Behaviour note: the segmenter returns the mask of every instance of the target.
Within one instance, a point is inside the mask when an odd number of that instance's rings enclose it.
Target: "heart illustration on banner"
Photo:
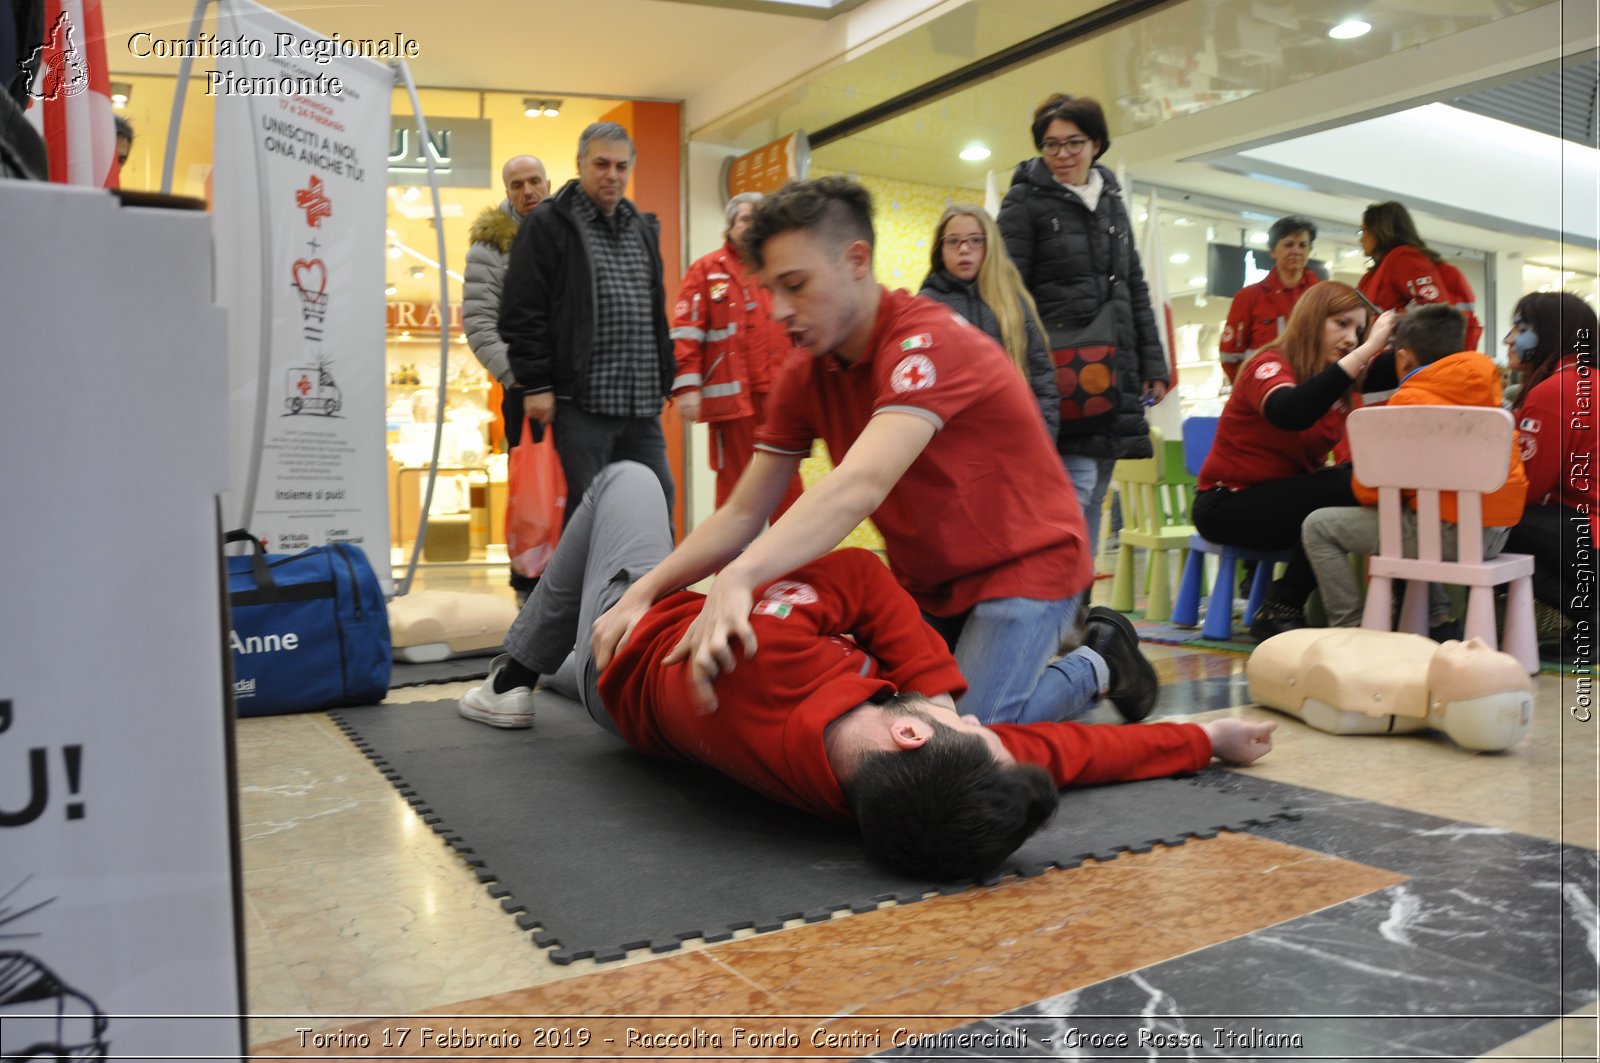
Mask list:
[[[327,279],[325,263],[320,258],[311,260],[297,259],[293,264],[294,286],[305,296],[313,298],[321,296],[325,290]]]

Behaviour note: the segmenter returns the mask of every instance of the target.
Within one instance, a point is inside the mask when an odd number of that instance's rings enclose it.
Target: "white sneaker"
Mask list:
[[[458,713],[465,718],[500,728],[515,729],[532,727],[534,720],[533,690],[527,686],[515,687],[502,693],[496,693],[494,689],[495,679],[511,660],[507,653],[494,658],[487,680],[482,685],[471,689],[458,702]]]

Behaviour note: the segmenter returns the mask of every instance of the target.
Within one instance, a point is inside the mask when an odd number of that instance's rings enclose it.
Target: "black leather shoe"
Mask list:
[[[1262,604],[1250,624],[1250,634],[1259,641],[1264,641],[1278,634],[1307,627],[1307,620],[1303,611],[1288,605],[1269,601]]]
[[[1098,653],[1107,663],[1111,675],[1107,696],[1126,721],[1132,723],[1145,719],[1154,710],[1158,692],[1158,683],[1155,671],[1139,650],[1137,634],[1131,622],[1119,612],[1103,606],[1090,608],[1084,631],[1083,644]]]

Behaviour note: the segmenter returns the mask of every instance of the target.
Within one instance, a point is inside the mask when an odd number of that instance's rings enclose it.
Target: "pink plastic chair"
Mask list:
[[[1486,562],[1482,553],[1482,495],[1503,485],[1514,436],[1514,422],[1505,410],[1479,407],[1402,406],[1364,408],[1351,413],[1347,426],[1356,479],[1379,490],[1380,546],[1368,563],[1369,581],[1362,626],[1369,629],[1391,630],[1393,579],[1408,580],[1399,623],[1401,631],[1423,634],[1428,632],[1428,582],[1464,585],[1470,588],[1464,634],[1497,647],[1493,587],[1509,584],[1503,647],[1532,674],[1539,670],[1532,592],[1533,556],[1504,553]],[[1456,491],[1458,522],[1457,561],[1442,560],[1440,491]],[[1402,530],[1402,489],[1415,489],[1417,505],[1417,557],[1405,557]]]

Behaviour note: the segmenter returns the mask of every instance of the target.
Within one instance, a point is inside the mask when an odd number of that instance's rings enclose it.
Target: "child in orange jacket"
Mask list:
[[[1392,337],[1401,384],[1389,401],[1389,405],[1434,405],[1502,407],[1499,370],[1491,358],[1475,350],[1461,350],[1467,328],[1466,316],[1452,307],[1435,304],[1414,309],[1400,320]],[[1302,525],[1302,541],[1314,571],[1330,627],[1356,627],[1361,622],[1363,597],[1349,562],[1350,553],[1371,554],[1379,547],[1377,492],[1353,480],[1351,489],[1363,506],[1325,508],[1311,512]],[[1508,474],[1504,485],[1483,497],[1483,551],[1485,559],[1498,555],[1522,513],[1528,483],[1516,445],[1508,452]],[[1454,559],[1456,550],[1456,500],[1453,493],[1442,495],[1441,508],[1444,558]],[[1436,585],[1430,621],[1435,628],[1451,620],[1447,601]],[[1408,547],[1414,547],[1416,538],[1415,497],[1408,494],[1403,529]]]

